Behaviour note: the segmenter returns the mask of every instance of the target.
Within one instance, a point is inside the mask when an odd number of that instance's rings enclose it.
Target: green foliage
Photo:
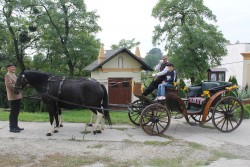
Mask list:
[[[179,85],[179,89],[184,89],[184,88],[186,85],[183,79],[182,78],[179,80],[179,84],[177,85]]]
[[[185,87],[186,85],[183,79],[181,78],[177,84],[177,88],[179,91],[179,96],[183,98],[185,98],[187,94],[187,89]]]
[[[194,85],[196,85],[202,83],[202,79],[198,77],[198,79],[197,77],[194,83]]]
[[[232,92],[234,96],[235,97],[237,97],[241,102],[244,98],[245,100],[248,96],[248,94],[247,90],[243,89],[236,89],[232,91]]]
[[[154,68],[158,63],[160,59],[161,61],[161,59],[163,55],[163,54],[159,48],[154,48],[150,50],[145,57],[144,61],[151,67]]]
[[[250,119],[250,104],[246,104],[248,105],[244,105],[244,118],[246,119]]]
[[[89,123],[91,115],[91,111],[89,110],[64,110],[66,111],[62,111],[63,117],[65,122],[69,122],[80,123],[84,122],[85,123]],[[37,112],[39,111],[31,112],[23,112],[21,111],[19,118],[20,121],[33,122],[48,122],[49,120],[49,114],[46,112]],[[111,119],[113,124],[131,124],[133,123],[129,120],[127,112],[121,111],[111,111],[110,114]],[[6,121],[8,120],[9,112],[6,112],[1,109],[0,108],[0,112],[1,118],[0,116],[0,121]]]
[[[124,39],[120,40],[118,44],[113,44],[111,45],[111,49],[114,50],[120,48],[126,48],[130,50],[131,49],[141,44],[140,43],[138,40],[136,43],[135,38],[132,38],[134,39],[128,40]]]
[[[233,85],[238,85],[237,81],[236,76],[230,76],[230,77],[228,82],[232,82]]]
[[[28,98],[24,98],[22,99],[23,111],[26,112],[34,112],[39,111],[40,105],[40,100],[36,100]],[[35,90],[33,88],[29,88],[25,90],[24,93],[26,96],[33,95],[37,94]]]
[[[10,57],[14,56],[21,69],[27,68],[33,68],[45,71],[49,71],[55,74],[62,74],[65,76],[82,76],[88,74],[82,69],[87,65],[97,58],[100,42],[96,37],[96,35],[102,28],[97,24],[98,16],[94,10],[90,12],[86,10],[86,6],[82,0],[71,0],[67,1],[53,0],[40,1],[26,0],[24,1],[14,1],[10,3],[9,1],[1,2],[4,12],[0,12],[0,19],[4,22],[0,23],[1,28],[0,29],[1,37],[3,37],[4,41],[0,41],[0,46],[4,48],[0,50],[0,56],[2,52],[4,56],[8,55]],[[34,63],[26,58],[32,55],[35,59]],[[33,52],[26,52],[29,48]]]
[[[204,75],[209,67],[219,65],[221,60],[221,57],[226,55],[226,49],[225,47],[228,42],[223,36],[221,32],[216,29],[218,28],[211,23],[216,21],[216,16],[211,13],[213,12],[204,5],[202,0],[160,0],[153,9],[152,14],[155,18],[159,19],[160,23],[155,28],[153,38],[153,44],[160,44],[165,43],[165,49],[168,50],[168,55],[170,59],[175,65],[175,69],[179,75],[183,75],[182,77],[188,78],[194,78],[199,75]],[[194,79],[192,81],[193,84]]]

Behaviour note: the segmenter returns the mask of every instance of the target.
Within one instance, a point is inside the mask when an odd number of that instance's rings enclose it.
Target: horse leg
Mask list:
[[[62,127],[63,127],[63,122],[64,122],[62,114],[61,108],[57,106],[58,113],[60,118],[59,121],[59,126]]]
[[[52,136],[52,133],[57,133],[58,131],[59,130],[55,130],[56,122],[56,117],[57,119],[59,118],[55,116],[57,115],[57,112],[54,110],[56,109],[54,105],[52,104],[49,105],[48,103],[47,107],[49,114],[51,127],[49,131],[46,135],[47,136]]]
[[[60,127],[63,127],[63,124],[64,120],[62,114],[60,114]]]
[[[104,117],[102,117],[101,122],[101,130],[105,130],[106,126],[105,125],[105,121]]]
[[[92,127],[94,123],[93,123],[96,116],[93,112],[91,112],[91,116],[90,121],[88,125],[90,127]]]
[[[56,122],[55,119],[54,119],[51,125],[51,127],[49,131],[46,135],[47,136],[52,136],[52,133],[56,133],[59,131],[55,130],[55,126]]]
[[[97,111],[97,116],[96,121],[93,128],[93,132],[94,134],[99,133],[101,133],[101,130],[97,130],[98,127],[102,118],[103,118],[103,114],[98,112]]]

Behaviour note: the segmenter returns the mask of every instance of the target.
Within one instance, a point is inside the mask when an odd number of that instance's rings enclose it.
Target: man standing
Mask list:
[[[146,96],[151,93],[151,92],[157,88],[158,88],[158,85],[162,83],[162,82],[165,78],[165,74],[166,74],[168,70],[167,63],[168,65],[168,60],[167,56],[163,56],[162,58],[156,66],[155,69],[157,71],[161,71],[156,74],[151,75],[154,77],[156,77],[145,90],[142,95]]]
[[[16,82],[17,76],[16,78],[15,71],[16,69],[14,64],[9,64],[6,66],[7,72],[7,73],[5,76],[5,82],[7,94],[8,102],[9,100],[11,110],[9,116],[9,120],[10,132],[18,133],[22,130],[24,130],[24,128],[20,128],[18,125],[18,118],[22,96],[21,94],[15,94],[14,91],[14,87]]]

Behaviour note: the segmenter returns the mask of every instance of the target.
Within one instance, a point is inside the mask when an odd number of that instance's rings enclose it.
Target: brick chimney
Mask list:
[[[135,54],[138,58],[141,58],[141,56],[140,52],[139,47],[136,47]]]
[[[104,61],[106,57],[105,58],[104,49],[104,45],[101,45],[99,52],[98,60],[98,64],[99,64],[103,61]]]

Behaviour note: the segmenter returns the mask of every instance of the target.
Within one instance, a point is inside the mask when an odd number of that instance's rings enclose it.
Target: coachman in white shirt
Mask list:
[[[163,56],[161,60],[159,62],[154,69],[159,72],[155,74],[152,74],[153,77],[155,77],[148,87],[145,90],[142,95],[146,96],[151,93],[151,92],[157,88],[158,88],[158,85],[162,83],[162,82],[165,78],[165,76],[168,70],[167,63],[168,65],[168,60],[167,56]]]

